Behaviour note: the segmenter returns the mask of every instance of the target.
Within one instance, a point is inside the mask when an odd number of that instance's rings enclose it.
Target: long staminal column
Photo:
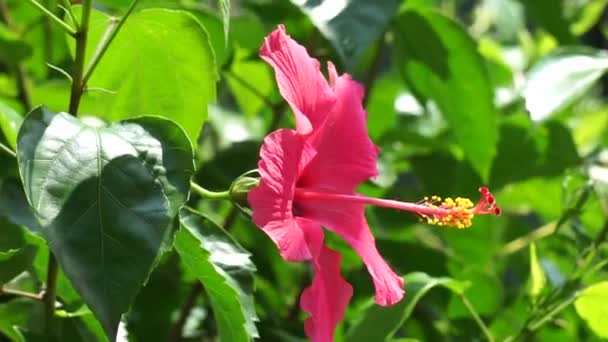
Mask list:
[[[439,196],[425,197],[422,201],[415,203],[369,197],[356,194],[350,195],[316,191],[300,188],[295,188],[295,201],[327,201],[357,203],[395,209],[412,212],[424,219],[430,224],[460,228],[469,228],[472,224],[472,220],[475,215],[491,214],[500,215],[501,211],[496,204],[495,199],[489,190],[485,186],[479,189],[481,196],[479,202],[475,205],[469,199],[460,197],[453,199],[448,197],[442,201]]]

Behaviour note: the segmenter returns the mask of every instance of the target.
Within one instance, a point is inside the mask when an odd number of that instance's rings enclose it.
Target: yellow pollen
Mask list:
[[[454,199],[449,197],[441,201],[441,197],[437,196],[433,196],[429,197],[424,197],[422,204],[429,208],[438,210],[437,212],[429,215],[423,213],[421,217],[426,220],[428,224],[435,225],[442,227],[454,227],[458,229],[463,229],[471,226],[474,215],[473,211],[471,210],[474,206],[473,202],[466,198],[458,197]]]

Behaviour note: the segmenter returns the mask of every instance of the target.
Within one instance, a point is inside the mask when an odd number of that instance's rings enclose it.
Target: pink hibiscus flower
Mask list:
[[[353,289],[339,274],[340,254],[324,246],[322,226],[340,235],[361,257],[372,278],[375,288],[375,300],[380,305],[386,306],[396,304],[404,296],[403,281],[389,266],[379,253],[364,214],[365,205],[370,204],[415,212],[430,223],[464,228],[470,226],[474,214],[499,213],[492,196],[486,188],[480,189],[483,198],[476,206],[462,198],[441,200],[436,197],[417,203],[411,203],[365,197],[355,193],[356,186],[378,174],[376,163],[379,150],[369,138],[366,126],[367,115],[362,105],[365,90],[347,74],[339,75],[332,63],[328,63],[329,84],[321,73],[318,61],[310,57],[305,49],[289,37],[282,25],[265,39],[259,55],[274,68],[280,92],[292,108],[296,119],[296,130],[282,129],[267,135],[261,149],[258,167],[261,177],[259,185],[248,194],[248,201],[253,211],[253,220],[276,244],[283,258],[289,261],[311,261],[315,274],[312,285],[303,292],[300,300],[301,308],[310,315],[305,324],[306,335],[316,342],[333,341],[334,330],[343,317]]]

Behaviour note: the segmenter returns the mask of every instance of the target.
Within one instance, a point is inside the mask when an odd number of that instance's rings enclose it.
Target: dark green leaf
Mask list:
[[[252,295],[253,287],[253,274],[255,267],[250,260],[250,254],[235,242],[224,230],[202,215],[188,208],[180,210],[180,221],[182,225],[175,241],[175,247],[184,263],[200,280],[210,298],[220,334],[220,341],[245,341],[250,340],[258,334],[255,325],[256,317]]]
[[[436,12],[420,9],[422,10],[407,10],[400,15],[395,26],[396,40],[403,58],[402,72],[413,91],[420,99],[429,99],[435,102],[445,117],[454,133],[457,142],[475,169],[484,179],[488,178],[491,164],[496,152],[495,147],[498,140],[498,130],[496,114],[493,104],[493,92],[483,61],[477,50],[476,44],[463,28],[448,18]]]
[[[371,302],[361,318],[357,321],[349,331],[346,337],[346,341],[351,342],[356,342],[383,341],[392,337],[396,330],[408,319],[419,300],[428,292],[433,288],[438,286],[447,288],[456,293],[463,293],[468,284],[464,283],[448,278],[433,278],[424,273],[418,272],[408,274],[404,278],[406,295],[402,301],[391,307],[380,307]]]
[[[363,0],[343,1],[317,1],[293,0],[291,1],[301,8],[319,30],[332,44],[344,61],[348,68],[353,67],[358,61],[365,49],[370,45],[384,32],[385,28],[397,11],[398,4],[397,0],[389,0],[367,1]]]
[[[535,64],[528,74],[523,94],[526,101],[526,107],[534,121],[544,120],[582,96],[608,70],[608,53],[590,48],[573,47],[560,49],[549,54]]]
[[[102,323],[109,338],[114,339],[121,314],[125,312],[152,268],[159,252],[172,233],[172,221],[186,198],[193,169],[191,145],[182,129],[171,121],[155,117],[141,117],[106,126],[101,123],[87,124],[65,113],[55,114],[39,106],[26,117],[18,137],[18,161],[27,197],[43,229],[43,233],[65,272],[85,301]]]
[[[200,131],[207,116],[209,103],[215,100],[217,74],[214,53],[209,42],[208,34],[192,14],[187,12],[159,9],[150,9],[133,14],[124,25],[95,71],[88,85],[92,88],[101,88],[111,92],[95,91],[88,92],[82,112],[87,114],[87,102],[91,107],[93,114],[109,121],[115,121],[145,114],[160,115],[171,119],[183,127],[192,141],[196,142]],[[103,13],[95,11],[93,13],[90,33],[92,46],[98,43],[111,19]]]

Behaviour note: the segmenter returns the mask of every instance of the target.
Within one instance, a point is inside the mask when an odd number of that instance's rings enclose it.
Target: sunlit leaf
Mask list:
[[[590,48],[576,47],[572,48],[563,48],[551,53],[535,64],[529,72],[523,93],[526,103],[526,107],[534,121],[541,121],[548,118],[553,114],[581,97],[608,69],[608,53]]]
[[[608,301],[608,283],[606,281],[589,286],[582,291],[574,303],[576,310],[581,317],[585,319],[590,328],[601,338],[608,338],[608,325],[605,323],[608,316],[608,308],[606,304]]]
[[[210,44],[208,34],[192,14],[180,11],[160,9],[148,9],[131,15],[113,42],[88,83],[90,88],[100,88],[106,91],[89,91],[81,112],[85,114],[93,114],[109,121],[115,121],[139,116],[144,114],[164,116],[176,122],[185,129],[191,141],[195,142],[207,116],[209,104],[215,100],[217,75],[214,53]],[[93,11],[91,26],[91,44],[97,44],[112,19],[104,13]],[[94,52],[91,48],[88,54],[90,59]],[[87,112],[87,108],[91,108],[94,112]]]

